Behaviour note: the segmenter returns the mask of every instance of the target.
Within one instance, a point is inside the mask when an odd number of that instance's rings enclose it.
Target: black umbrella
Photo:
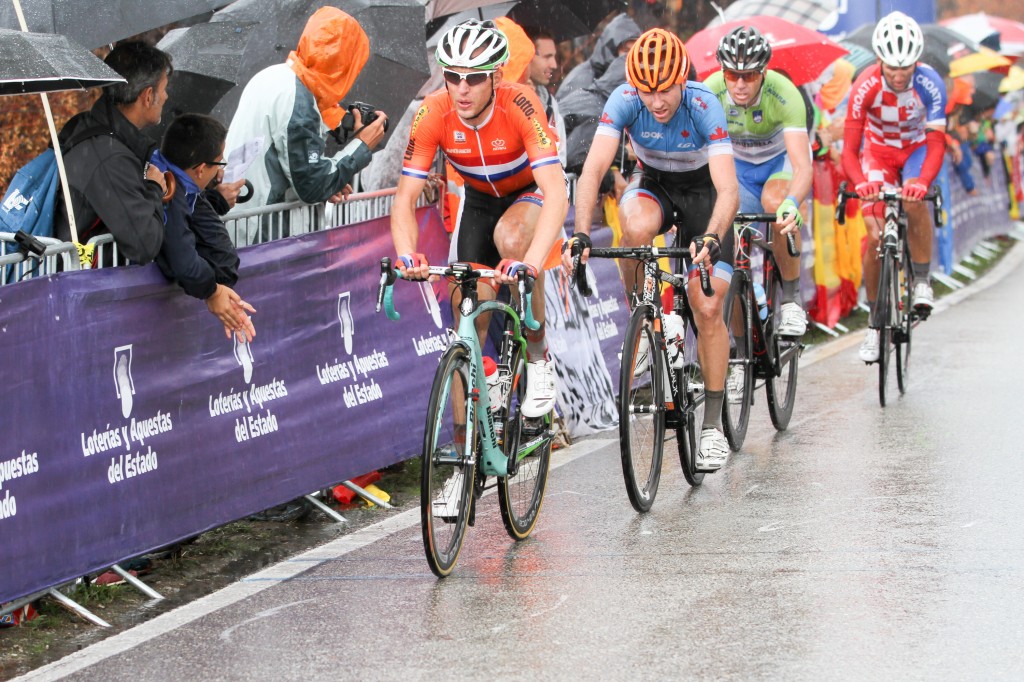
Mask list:
[[[244,86],[253,75],[271,65],[284,62],[291,51],[295,49],[309,17],[319,8],[328,5],[338,7],[356,19],[370,38],[370,58],[348,95],[346,105],[360,100],[384,111],[393,122],[398,121],[429,75],[424,46],[424,6],[420,0],[240,0],[229,7],[215,14],[212,21],[248,21],[259,22],[244,54],[237,87],[233,88],[214,109],[213,114],[226,121],[231,119]]]
[[[90,52],[65,37],[51,34],[28,33],[0,28],[0,95],[49,92],[107,85],[117,82],[124,82],[123,78]]]
[[[208,12],[228,5],[232,0],[155,0],[143,2],[136,0],[20,0],[29,31],[60,34],[70,37],[78,43],[92,49],[159,27]],[[20,26],[11,0],[0,0],[0,27],[17,30]]]
[[[924,50],[920,61],[934,68],[945,78],[949,73],[949,63],[954,59],[979,51],[980,47],[978,43],[944,26],[936,24],[923,24],[921,28],[924,38]],[[846,37],[844,41],[872,50],[872,37],[875,26],[871,24],[865,24]]]
[[[592,27],[579,17],[562,2],[555,0],[524,0],[517,3],[507,12],[507,16],[526,30],[529,35],[538,30],[542,30],[552,35],[556,42],[585,35],[592,31]]]
[[[171,120],[183,113],[210,113],[223,96],[239,83],[239,75],[243,61],[243,54],[257,24],[253,22],[223,22],[199,24],[186,28],[172,30],[156,46],[171,55],[175,67],[168,84],[168,98],[160,125],[153,128],[152,135],[158,138]]]

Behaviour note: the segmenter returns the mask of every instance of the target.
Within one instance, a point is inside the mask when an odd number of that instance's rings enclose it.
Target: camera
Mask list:
[[[344,144],[352,136],[355,126],[355,117],[353,112],[357,110],[361,113],[362,125],[364,128],[378,119],[377,108],[370,104],[362,102],[356,102],[347,107],[348,111],[343,117],[340,126],[331,132],[339,144]],[[385,118],[383,127],[385,134],[388,130],[389,120]]]

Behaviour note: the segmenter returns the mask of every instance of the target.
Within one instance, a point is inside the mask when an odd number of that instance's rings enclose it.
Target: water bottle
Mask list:
[[[500,381],[497,365],[494,359],[488,356],[483,356],[483,365],[491,412],[497,412],[501,407],[502,399]]]
[[[685,326],[683,320],[680,315],[674,312],[664,313],[663,320],[663,328],[670,365],[672,369],[682,369],[684,362]]]
[[[764,321],[768,318],[768,308],[767,304],[766,293],[761,284],[755,282],[753,285],[756,301],[758,308],[758,314],[761,320]]]

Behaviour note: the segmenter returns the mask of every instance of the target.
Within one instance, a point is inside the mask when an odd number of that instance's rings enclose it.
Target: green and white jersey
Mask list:
[[[732,99],[727,90],[723,74],[721,70],[706,78],[705,85],[717,96],[725,111],[729,133],[737,161],[760,165],[786,152],[784,135],[786,131],[807,132],[807,113],[803,98],[795,85],[781,74],[772,70],[766,70],[761,89],[756,99],[746,107],[738,106]]]

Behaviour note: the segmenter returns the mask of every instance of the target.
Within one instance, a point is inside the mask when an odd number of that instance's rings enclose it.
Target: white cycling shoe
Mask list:
[[[859,356],[862,361],[866,363],[870,363],[877,362],[879,358],[879,351],[880,343],[879,330],[868,328],[866,332],[864,339],[859,349]]]
[[[798,303],[794,302],[782,303],[780,314],[780,323],[776,334],[782,336],[789,336],[796,337],[801,336],[806,332],[807,324],[807,320],[806,313]]]
[[[915,284],[913,289],[912,304],[915,309],[926,309],[930,311],[934,305],[934,293],[932,287],[927,281],[920,281]]]
[[[522,415],[528,418],[539,418],[549,413],[554,407],[557,395],[557,390],[555,370],[552,362],[548,360],[541,360],[533,362],[528,362],[526,377],[527,381],[526,394],[522,406]]]
[[[718,428],[708,427],[701,430],[700,444],[695,463],[698,470],[717,471],[727,462],[730,451],[728,442],[724,434]]]
[[[726,386],[726,398],[729,404],[740,404],[743,400],[743,392],[745,380],[745,365],[730,365]]]

